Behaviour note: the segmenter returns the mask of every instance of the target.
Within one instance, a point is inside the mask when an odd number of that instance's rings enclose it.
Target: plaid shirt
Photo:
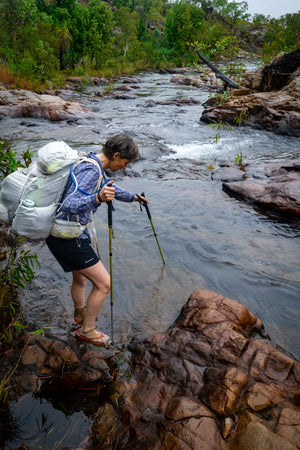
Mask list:
[[[96,198],[97,194],[93,193],[96,189],[99,177],[99,170],[97,166],[88,162],[81,162],[74,170],[74,174],[78,183],[78,186],[85,192],[92,195],[85,195],[77,189],[74,193],[75,185],[70,177],[66,188],[61,200],[62,207],[59,211],[59,219],[68,221],[79,221],[83,226],[91,222],[91,212],[94,213],[100,205],[97,203]],[[112,185],[115,189],[115,199],[126,202],[132,202],[134,198],[134,194],[113,183]],[[107,175],[103,169],[102,165],[95,152],[89,152],[85,157],[94,159],[99,165],[101,169],[102,179],[101,186],[103,186],[108,179]],[[79,238],[90,239],[87,228]]]

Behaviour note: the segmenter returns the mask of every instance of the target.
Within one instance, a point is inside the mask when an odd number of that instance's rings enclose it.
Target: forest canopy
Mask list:
[[[106,74],[129,73],[146,68],[159,69],[175,66],[180,67],[200,63],[195,50],[195,46],[208,58],[217,60],[221,57],[236,57],[241,51],[258,54],[266,61],[281,51],[290,51],[299,47],[300,25],[300,12],[283,16],[278,19],[257,15],[249,17],[247,1],[207,0],[198,1],[188,0],[180,1],[154,0],[114,0],[105,2],[101,0],[0,0],[0,79],[5,82],[17,77],[42,83],[56,78],[61,74],[71,73],[80,76],[87,74]]]

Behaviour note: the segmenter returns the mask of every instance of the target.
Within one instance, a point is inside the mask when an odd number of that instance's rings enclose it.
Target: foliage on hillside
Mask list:
[[[0,0],[0,79],[5,83],[18,86],[20,79],[30,87],[31,82],[45,83],[48,79],[59,84],[59,78],[69,73],[81,76],[85,74],[114,74],[148,68],[156,69],[171,66],[181,66],[199,63],[192,44],[196,44],[205,55],[216,60],[222,55],[229,57],[235,56],[242,50],[262,53],[266,61],[279,52],[296,49],[299,44],[300,13],[287,15],[278,19],[256,15],[252,20],[247,12],[248,6],[246,1],[239,2],[224,0],[189,0],[170,2],[166,0],[110,0],[106,2],[99,0]]]

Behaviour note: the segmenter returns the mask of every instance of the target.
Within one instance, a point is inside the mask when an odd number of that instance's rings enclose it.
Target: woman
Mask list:
[[[115,198],[121,201],[128,202],[144,200],[148,202],[148,198],[139,196],[121,188],[108,179],[105,172],[108,168],[113,172],[126,168],[129,163],[138,158],[139,152],[136,143],[129,137],[123,134],[117,134],[107,140],[100,154],[89,152],[86,157],[93,160],[80,163],[74,170],[75,179],[79,185],[75,190],[74,181],[70,180],[61,201],[62,206],[60,210],[59,219],[61,223],[82,225],[83,232],[77,237],[66,239],[58,237],[56,233],[52,232],[46,240],[47,245],[66,273],[72,271],[73,277],[71,293],[75,308],[73,323],[80,324],[81,328],[77,329],[75,333],[78,338],[97,345],[108,344],[109,336],[95,329],[96,318],[102,307],[106,297],[110,290],[110,276],[101,261],[91,244],[91,237],[86,225],[92,221],[92,215],[103,202],[109,202]],[[94,285],[88,296],[85,308],[85,291],[87,279]],[[102,180],[101,184],[102,188],[97,191],[99,183],[99,175]]]

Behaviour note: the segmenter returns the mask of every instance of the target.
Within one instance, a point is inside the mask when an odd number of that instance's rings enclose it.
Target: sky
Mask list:
[[[245,0],[248,4],[248,12],[252,17],[254,13],[255,14],[262,14],[266,16],[270,15],[273,18],[278,18],[283,15],[290,13],[295,13],[300,11],[300,0]],[[242,1],[240,0],[236,0],[237,2]]]

